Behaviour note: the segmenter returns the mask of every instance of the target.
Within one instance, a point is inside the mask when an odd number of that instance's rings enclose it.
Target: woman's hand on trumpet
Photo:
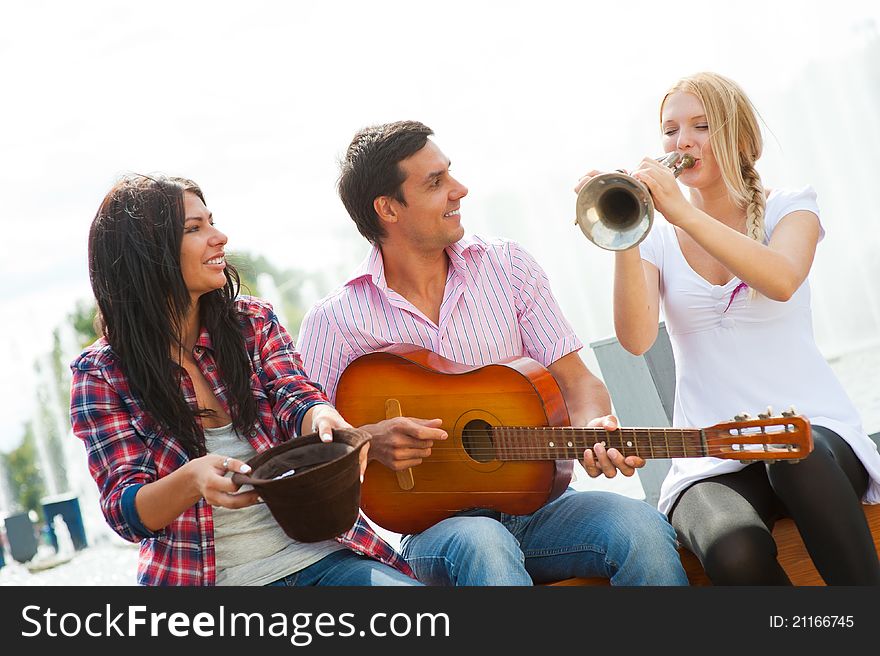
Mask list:
[[[677,226],[679,217],[683,216],[690,204],[683,194],[672,169],[653,158],[646,157],[641,162],[638,169],[630,175],[647,186],[651,194],[655,209],[665,217],[669,223]]]
[[[602,171],[596,170],[594,169],[584,175],[580,177],[574,189],[575,194],[579,193],[583,186],[587,184],[592,178],[603,173]]]

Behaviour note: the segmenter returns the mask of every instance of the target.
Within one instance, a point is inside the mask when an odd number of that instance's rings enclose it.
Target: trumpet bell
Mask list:
[[[634,247],[646,237],[652,226],[654,206],[649,190],[643,183],[623,171],[595,175],[578,192],[576,207],[576,223],[588,239],[603,249],[615,251],[625,250]],[[684,169],[694,166],[696,161],[690,154],[681,154],[673,151],[656,160],[671,170],[676,179]]]
[[[616,172],[596,175],[578,193],[576,207],[576,222],[586,237],[598,246],[607,250],[616,251],[629,249],[641,242],[647,235],[652,225],[654,209],[653,202],[646,186],[634,178],[624,173]]]

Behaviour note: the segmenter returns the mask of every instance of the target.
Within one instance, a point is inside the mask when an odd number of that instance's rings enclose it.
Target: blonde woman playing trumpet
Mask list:
[[[793,406],[813,424],[814,452],[799,463],[754,464],[711,458],[675,459],[661,489],[659,509],[669,516],[681,543],[697,555],[713,584],[790,585],[790,580],[779,563],[771,530],[777,518],[789,516],[795,521],[817,569],[828,585],[880,584],[880,563],[859,501],[880,503],[880,455],[861,427],[860,416],[816,346],[813,336],[808,277],[818,243],[824,235],[815,192],[808,186],[798,190],[766,189],[754,165],[762,152],[762,138],[754,106],[736,83],[715,73],[699,73],[679,80],[662,99],[660,114],[664,151],[691,155],[696,163],[675,178],[669,168],[647,157],[632,175],[649,188],[655,207],[668,221],[656,223],[641,245],[615,253],[614,316],[616,335],[625,349],[637,355],[645,352],[656,339],[661,301],[676,360],[675,426],[711,425],[740,413],[772,406],[781,409]],[[597,172],[593,171],[579,181],[576,192]],[[687,199],[678,182],[690,191]]]

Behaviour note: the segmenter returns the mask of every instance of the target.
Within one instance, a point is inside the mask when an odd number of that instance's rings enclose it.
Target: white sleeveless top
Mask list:
[[[862,429],[860,416],[814,342],[808,279],[787,302],[776,302],[759,294],[750,301],[746,287],[731,297],[741,281],[736,277],[723,286],[713,285],[696,273],[683,257],[673,225],[657,220],[645,241],[640,244],[641,257],[659,268],[662,308],[675,359],[676,375],[673,427],[708,427],[744,412],[755,416],[771,405],[775,414],[792,406],[815,425],[826,427],[847,441],[872,477],[864,501],[868,503],[880,503],[880,455],[875,444]],[[658,509],[667,514],[679,494],[690,484],[704,478],[740,470],[749,463],[715,458],[676,458],[661,487]],[[805,210],[819,215],[816,194],[810,186],[798,191],[772,190],[766,202],[765,226],[766,244],[779,221],[790,212]]]

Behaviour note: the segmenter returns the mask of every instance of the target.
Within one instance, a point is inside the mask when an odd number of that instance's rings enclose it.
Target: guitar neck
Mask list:
[[[600,428],[548,427],[515,427],[495,426],[492,430],[497,459],[504,461],[581,459],[585,448],[592,448],[596,442],[604,442],[607,448],[614,448],[626,455],[634,455],[645,459],[702,457],[709,454],[703,430],[698,429],[654,428],[622,428],[610,432]]]

